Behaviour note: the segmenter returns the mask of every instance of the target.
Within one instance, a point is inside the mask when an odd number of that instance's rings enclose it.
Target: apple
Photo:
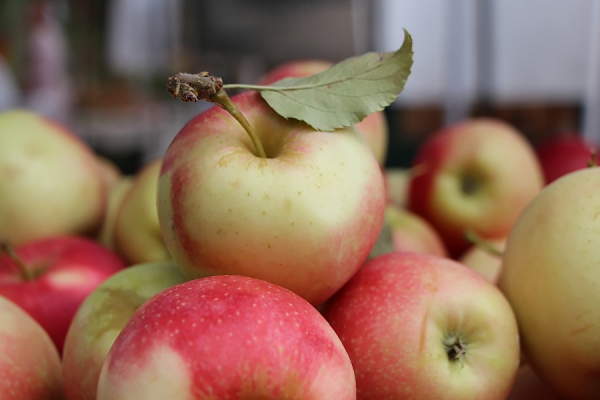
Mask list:
[[[419,168],[420,173],[413,176],[409,185],[408,208],[430,222],[443,239],[452,258],[458,258],[470,245],[464,237],[467,230],[472,230],[485,239],[506,237],[520,212],[540,191],[544,183],[541,168],[532,146],[520,132],[504,121],[491,118],[472,118],[443,128],[426,138],[414,157],[413,168]]]
[[[133,178],[133,182],[124,196],[118,209],[114,225],[114,244],[117,251],[129,264],[164,261],[171,259],[163,239],[158,217],[158,213],[156,200],[158,180],[162,164],[162,159],[157,159],[150,162],[137,172]]]
[[[385,164],[387,153],[389,136],[387,119],[384,112],[380,111],[371,114],[355,125],[356,129],[364,136],[375,156],[381,166]],[[284,78],[293,77],[301,77],[313,75],[325,71],[335,64],[331,61],[315,59],[300,59],[283,63],[276,66],[260,79],[259,84],[264,85],[268,85]]]
[[[249,91],[230,98],[253,127],[267,154],[266,158],[258,157],[247,133],[236,120],[219,107],[213,107],[193,118],[175,137],[164,155],[158,186],[157,202],[160,225],[167,248],[175,261],[189,278],[220,274],[249,276],[275,283],[296,293],[314,305],[321,304],[343,285],[363,263],[377,239],[383,223],[385,208],[385,191],[381,169],[365,141],[352,127],[329,132],[315,131],[303,122],[291,119],[287,120],[275,113],[257,92]]]
[[[78,309],[71,323],[65,340],[62,358],[62,373],[66,400],[95,400],[100,372],[104,361],[117,336],[136,310],[146,301],[154,295],[185,280],[178,267],[172,262],[143,263],[131,266],[114,274],[95,288]]]
[[[600,168],[589,168],[568,173],[547,185],[522,213],[508,236],[499,284],[515,311],[522,339],[523,354],[534,371],[549,387],[563,397],[570,399],[600,399],[600,323],[600,272],[598,261],[600,257],[600,226],[598,219],[600,212]]]
[[[454,260],[421,253],[393,252],[370,259],[343,288],[326,303],[322,313],[340,338],[354,366],[358,399],[505,399],[511,389],[519,364],[520,353],[517,323],[509,303],[497,287],[486,281],[479,275]]]
[[[290,398],[301,399],[356,399],[356,387],[352,365],[344,348],[333,330],[315,308],[299,296],[279,286],[255,278],[226,275],[198,279],[179,284],[161,292],[146,302],[135,312],[116,339],[102,367],[98,385],[98,400],[141,399],[168,399],[229,398],[252,399]]]
[[[62,378],[60,373],[61,365],[60,357],[54,345],[46,332],[34,319],[18,306],[6,298],[0,295],[0,399],[5,400],[63,400]]]
[[[492,251],[478,244],[474,244],[462,254],[458,261],[475,271],[485,278],[489,283],[497,284],[498,282],[502,267],[502,254],[495,254],[496,251],[502,253],[505,247],[507,238],[498,238],[486,241],[487,245],[491,247]]]
[[[95,154],[87,144],[67,128],[48,118],[26,110],[14,109],[0,113],[0,238],[15,245],[41,238],[66,234],[94,234],[99,228],[105,213],[106,186]]]
[[[408,168],[388,167],[383,170],[388,198],[388,204],[392,204],[397,207],[406,208],[408,203],[407,196],[408,198],[408,189],[412,171]]]
[[[388,224],[391,231],[392,241],[392,246],[395,251],[410,251],[430,254],[442,257],[447,257],[447,251],[444,243],[433,227],[424,219],[418,215],[406,209],[398,207],[394,205],[388,204],[385,213],[385,219]]]
[[[107,204],[106,211],[101,228],[96,237],[96,240],[111,250],[116,250],[114,239],[114,229],[119,209],[127,192],[133,183],[134,177],[129,175],[124,175],[120,180],[109,187],[107,197]]]
[[[59,351],[62,352],[64,340],[70,323],[76,311],[87,295],[106,278],[124,268],[126,264],[114,253],[90,238],[67,235],[35,240],[15,246],[14,250],[5,249],[9,254],[0,255],[0,295],[4,296],[19,305],[35,319],[48,333]]]
[[[562,176],[573,171],[586,168],[588,162],[591,158],[591,151],[599,151],[597,146],[576,133],[566,133],[566,134],[549,138],[538,144],[535,148],[545,179],[546,184],[550,183]],[[597,165],[600,161],[600,157],[596,154],[595,158]]]
[[[511,391],[506,400],[561,400],[561,398],[539,379],[533,370],[526,363],[525,365],[520,366],[518,371]]]
[[[110,189],[113,185],[117,184],[121,181],[124,176],[123,172],[121,171],[119,167],[115,162],[108,158],[104,156],[97,154],[96,157],[98,164],[100,170],[106,186]]]

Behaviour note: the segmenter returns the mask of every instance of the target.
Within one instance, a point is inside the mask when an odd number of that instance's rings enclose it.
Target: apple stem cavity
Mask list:
[[[0,255],[4,254],[16,265],[20,272],[22,279],[26,281],[31,281],[35,279],[34,274],[29,270],[21,259],[16,253],[13,248],[10,244],[4,241],[0,241]]]
[[[495,247],[483,238],[477,233],[474,230],[470,229],[466,231],[464,236],[467,241],[476,245],[490,254],[499,257],[503,257],[503,252]]]
[[[463,344],[458,336],[453,336],[450,342],[445,342],[444,344],[449,360],[453,362],[458,361],[463,369],[464,367],[464,360],[466,353],[466,351]]]
[[[197,74],[183,73],[179,73],[168,78],[167,83],[167,92],[175,98],[179,98],[184,102],[196,102],[203,100],[214,103],[224,109],[238,121],[246,131],[254,145],[256,151],[256,155],[261,158],[267,158],[265,151],[261,143],[250,124],[225,92],[222,79],[218,77],[210,76],[208,72],[202,72]]]

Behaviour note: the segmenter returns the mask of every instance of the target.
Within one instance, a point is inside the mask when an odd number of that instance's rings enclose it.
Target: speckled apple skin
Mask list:
[[[477,399],[486,400],[505,399],[510,390],[519,365],[520,351],[516,320],[508,302],[497,288],[470,269],[450,259],[421,253],[395,252],[376,257],[368,261],[350,281],[326,303],[322,313],[339,336],[349,355],[355,370],[358,399],[429,399],[462,400]],[[444,343],[453,332],[465,341],[464,367],[456,360],[450,361]]]
[[[252,143],[240,124],[222,109],[214,107],[192,119],[176,136],[163,158],[163,165],[158,184],[158,210],[161,229],[169,252],[185,274],[192,278],[220,274],[234,274],[254,277],[275,283],[293,291],[314,305],[324,302],[352,276],[364,261],[376,240],[383,223],[385,207],[385,191],[381,169],[365,141],[352,127],[331,132],[315,131],[301,121],[287,120],[276,114],[256,92],[247,92],[232,99],[254,128],[267,152],[268,158],[255,157]]]
[[[295,294],[274,284],[248,277],[222,275],[198,279],[177,285],[156,295],[137,310],[115,341],[103,366],[98,387],[98,400],[113,400],[137,398],[152,399],[231,399],[254,398],[327,399],[356,399],[356,391],[353,369],[347,354],[335,333],[315,308]]]

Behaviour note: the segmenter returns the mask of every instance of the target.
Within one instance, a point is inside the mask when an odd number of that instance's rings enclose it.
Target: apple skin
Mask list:
[[[105,359],[116,338],[136,310],[146,301],[154,295],[185,280],[178,267],[172,262],[158,262],[133,265],[113,275],[99,285],[85,300],[80,306],[71,323],[65,340],[62,358],[62,372],[66,400],[95,400],[100,372]]]
[[[363,138],[351,127],[330,132],[315,131],[300,121],[284,119],[274,112],[256,92],[247,92],[231,98],[254,128],[270,158],[260,158],[255,155],[250,139],[238,122],[219,107],[213,107],[192,119],[176,136],[165,153],[158,185],[158,214],[163,237],[171,256],[189,278],[220,274],[241,275],[263,279],[291,290],[315,305],[323,303],[352,276],[367,257],[377,238],[383,224],[385,208],[385,191],[381,169]]]
[[[159,220],[156,200],[158,180],[162,164],[162,159],[157,159],[148,163],[133,176],[133,181],[123,198],[117,212],[113,230],[115,248],[125,261],[131,265],[140,263],[166,261],[171,259],[162,236]]]
[[[505,399],[510,390],[518,368],[520,355],[517,324],[509,304],[498,288],[490,284],[474,272],[453,260],[425,254],[405,252],[393,252],[370,259],[345,286],[326,303],[322,312],[342,341],[354,366],[357,384],[357,397],[361,399]],[[450,350],[445,344],[452,344],[457,337],[464,346],[464,364],[449,355]]]
[[[505,122],[491,118],[472,118],[440,129],[427,138],[418,151],[412,163],[420,172],[412,177],[409,185],[408,208],[430,222],[443,239],[452,258],[458,258],[471,244],[464,239],[465,230],[471,229],[485,239],[506,237],[521,211],[540,191],[544,184],[541,168],[532,146],[521,133]]]
[[[506,400],[563,400],[544,383],[540,380],[530,366],[526,364],[520,366],[510,393]]]
[[[221,275],[188,281],[165,290],[150,299],[137,310],[116,339],[103,365],[98,386],[98,400],[143,399],[253,398],[356,399],[356,390],[353,369],[347,354],[334,331],[314,307],[297,295],[279,286],[254,278],[226,275]]]
[[[105,216],[101,228],[96,237],[96,240],[111,250],[115,251],[116,247],[114,241],[114,228],[118,212],[124,197],[133,183],[133,176],[124,175],[120,180],[109,187],[107,198],[107,206]]]
[[[99,228],[105,213],[106,201],[106,185],[96,156],[88,145],[67,128],[50,119],[26,110],[15,109],[0,113],[0,237],[14,245],[41,238],[69,234],[94,234]]]
[[[586,168],[588,162],[592,159],[591,150],[597,151],[595,159],[597,165],[600,164],[600,157],[598,154],[598,147],[585,139],[576,133],[571,133],[547,139],[536,146],[535,150],[544,174],[546,184],[550,183],[562,176],[566,174],[577,170]]]
[[[598,222],[600,198],[600,170],[596,167],[572,172],[547,185],[523,212],[508,236],[499,286],[511,303],[518,321],[522,339],[523,353],[529,365],[546,384],[560,395],[569,399],[600,399],[600,323],[600,270],[597,263],[600,258],[600,226]]]
[[[462,254],[458,261],[475,271],[485,278],[489,283],[497,284],[502,270],[502,256],[493,254],[475,243],[466,251]],[[495,249],[502,252],[505,247],[507,238],[499,238],[488,240],[487,243]]]
[[[0,295],[4,296],[16,303],[32,316],[48,333],[61,354],[68,327],[77,309],[90,292],[103,281],[127,265],[114,253],[92,239],[68,235],[31,241],[15,247],[14,251],[33,276],[31,280],[25,279],[16,265],[7,255],[0,256]]]
[[[366,139],[377,160],[382,167],[385,163],[387,154],[389,137],[388,122],[384,112],[380,111],[371,114],[355,125],[355,127]],[[258,83],[262,85],[269,85],[284,78],[293,77],[301,77],[313,75],[325,71],[335,64],[331,61],[315,59],[299,59],[280,64],[275,67],[262,77]]]
[[[101,174],[107,188],[110,189],[114,185],[118,184],[125,176],[120,169],[117,164],[110,159],[104,156],[100,155],[96,155],[96,157]]]
[[[408,203],[407,196],[408,198],[408,189],[412,171],[406,168],[392,167],[394,168],[385,168],[383,172],[384,176],[388,200],[388,204],[392,204],[401,208],[406,208]]]
[[[392,239],[392,244],[394,251],[409,251],[430,254],[442,257],[447,257],[447,251],[444,243],[439,235],[431,225],[424,219],[418,215],[406,209],[388,204],[385,213],[385,219],[391,229]]]
[[[62,379],[60,374],[61,362],[56,348],[43,328],[30,316],[17,305],[0,295],[0,359],[0,399],[5,400],[63,400],[63,394]]]

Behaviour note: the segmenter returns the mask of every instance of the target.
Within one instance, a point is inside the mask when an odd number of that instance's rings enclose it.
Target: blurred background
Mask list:
[[[473,116],[493,116],[508,121],[524,133],[534,144],[553,135],[578,134],[598,144],[600,129],[600,2],[593,0],[143,0],[0,0],[0,110],[24,106],[59,120],[83,137],[97,152],[115,161],[124,173],[133,173],[148,160],[161,156],[176,133],[193,116],[211,105],[204,103],[183,103],[170,97],[165,90],[166,78],[178,72],[210,71],[228,83],[254,83],[269,70],[282,62],[309,58],[336,61],[370,51],[394,51],[400,47],[405,27],[414,39],[414,66],[404,91],[386,110],[390,134],[386,167],[407,166],[424,137],[446,124]]]

